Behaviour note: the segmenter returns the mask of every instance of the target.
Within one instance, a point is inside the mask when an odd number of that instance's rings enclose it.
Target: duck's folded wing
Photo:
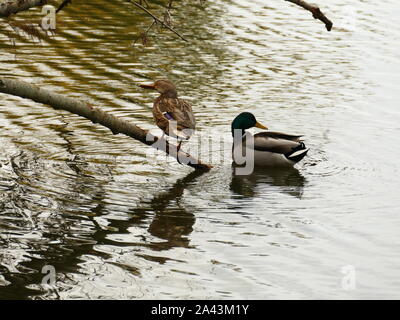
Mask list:
[[[182,99],[168,98],[163,100],[160,104],[160,110],[164,116],[169,120],[175,120],[177,123],[178,129],[182,130],[183,129],[187,128],[191,129],[195,129],[195,119],[193,114],[191,105],[186,101]]]
[[[254,149],[260,151],[266,151],[275,153],[286,154],[292,152],[296,148],[298,148],[301,144],[300,137],[302,136],[290,135],[278,132],[262,132],[254,135]]]
[[[271,137],[269,138],[288,140],[293,141],[300,142],[301,140],[302,135],[292,135],[280,132],[264,131],[266,132],[261,132],[256,134],[255,136],[266,137]]]

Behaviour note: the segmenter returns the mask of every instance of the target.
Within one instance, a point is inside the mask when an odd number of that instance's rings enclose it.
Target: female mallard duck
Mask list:
[[[155,101],[153,107],[153,117],[158,127],[167,135],[177,138],[179,142],[178,149],[179,150],[183,140],[188,140],[194,131],[195,127],[195,120],[191,105],[185,100],[178,98],[176,87],[170,80],[158,80],[151,84],[141,84],[139,87],[156,90],[161,94]]]
[[[254,143],[252,147],[254,152],[254,166],[277,167],[286,167],[291,166],[303,159],[309,150],[300,139],[302,136],[291,135],[278,132],[261,132],[254,135]],[[254,115],[248,112],[243,112],[234,119],[231,125],[233,140],[233,154],[235,154],[235,150],[240,152],[240,154],[252,154],[247,152],[246,141],[246,129],[257,127],[262,129],[266,129],[268,128],[258,123]]]

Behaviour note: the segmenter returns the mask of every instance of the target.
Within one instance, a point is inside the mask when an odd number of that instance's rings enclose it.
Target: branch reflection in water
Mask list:
[[[10,170],[14,173],[14,184],[1,198],[2,210],[7,216],[14,216],[16,220],[9,223],[4,220],[0,242],[3,253],[0,257],[0,271],[1,277],[0,298],[13,299],[27,299],[35,297],[59,299],[62,290],[69,290],[74,286],[79,286],[73,278],[73,274],[86,273],[83,267],[89,257],[116,265],[134,275],[140,275],[140,268],[115,261],[112,252],[104,252],[101,247],[119,248],[128,247],[133,250],[136,256],[161,263],[165,262],[166,258],[145,255],[139,248],[147,248],[158,251],[167,250],[174,247],[188,247],[190,240],[187,236],[192,232],[196,218],[179,202],[186,188],[205,172],[194,171],[151,199],[140,203],[132,201],[133,208],[127,208],[124,215],[128,219],[115,218],[110,210],[110,202],[108,190],[112,177],[108,171],[96,167],[82,159],[67,161],[63,164],[51,162],[47,164],[29,152],[21,152],[7,162]],[[138,241],[118,241],[115,237],[130,233],[130,228],[138,225],[142,226],[147,224],[148,233],[158,239],[149,241],[144,234]],[[52,265],[56,271],[57,287],[42,287],[43,274],[42,269],[45,265]],[[61,184],[49,186],[49,182],[59,181]],[[95,277],[97,272],[94,268],[89,276]],[[178,205],[171,205],[174,200]]]

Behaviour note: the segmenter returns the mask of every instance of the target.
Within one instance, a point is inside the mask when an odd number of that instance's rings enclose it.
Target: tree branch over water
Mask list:
[[[19,12],[24,11],[36,6],[42,6],[47,4],[47,0],[0,0],[0,17],[7,17],[11,15]],[[313,17],[321,21],[325,24],[327,30],[331,31],[333,25],[332,21],[328,19],[318,6],[310,4],[303,0],[283,0],[290,2],[299,6],[312,13]],[[188,41],[184,37],[177,32],[171,25],[164,20],[160,19],[149,10],[144,7],[141,0],[138,2],[134,0],[126,0],[134,5],[139,9],[143,11],[148,15],[152,17],[154,22],[159,24],[168,29],[175,34],[184,41]],[[63,0],[57,9],[57,13],[69,4],[71,4],[73,0]],[[169,10],[171,10],[173,0],[168,0],[167,8],[167,12],[169,15]],[[155,24],[153,22],[152,26]]]
[[[64,0],[59,6],[56,11],[56,13],[57,13],[63,9],[65,7],[73,1],[71,0]]]
[[[310,4],[302,0],[284,0],[290,2],[302,7],[306,10],[310,11],[315,19],[317,19],[321,21],[325,24],[327,31],[331,31],[333,24],[322,12],[319,7]]]
[[[19,12],[24,11],[36,6],[42,6],[46,4],[48,0],[0,0],[0,17],[7,17],[13,14],[15,14]]]
[[[113,134],[123,134],[135,139],[147,145],[163,151],[180,162],[196,169],[205,170],[209,170],[213,166],[203,163],[189,154],[181,150],[177,151],[177,146],[171,144],[166,140],[163,137],[159,138],[150,134],[147,130],[144,130],[134,124],[118,118],[99,109],[94,107],[87,103],[77,99],[64,96],[23,81],[0,77],[0,92],[29,99],[39,103],[49,105],[55,109],[61,109],[76,114],[110,129]]]

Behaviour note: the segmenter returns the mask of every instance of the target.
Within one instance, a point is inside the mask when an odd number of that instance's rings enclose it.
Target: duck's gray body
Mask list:
[[[254,142],[253,146],[249,145],[245,143],[247,133],[243,136],[242,143],[234,143],[233,150],[235,153],[235,148],[241,148],[242,154],[250,154],[254,151],[254,165],[260,167],[291,167],[305,157],[309,149],[305,147],[304,143],[301,140],[301,136],[297,135],[293,135],[277,132],[261,132],[253,135]],[[248,149],[252,147],[252,151]]]

